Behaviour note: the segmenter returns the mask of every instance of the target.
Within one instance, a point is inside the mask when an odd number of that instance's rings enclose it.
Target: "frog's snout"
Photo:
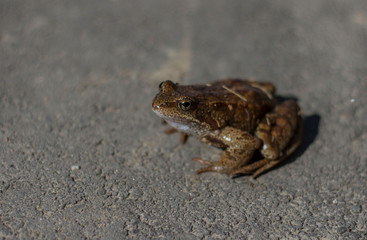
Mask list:
[[[151,106],[153,111],[155,112],[159,110],[159,105],[157,104],[157,100],[156,97],[153,101]]]
[[[152,103],[152,110],[157,113],[157,112],[161,112],[163,108],[169,105],[169,103],[167,102],[162,102],[160,101],[156,98],[155,98]]]

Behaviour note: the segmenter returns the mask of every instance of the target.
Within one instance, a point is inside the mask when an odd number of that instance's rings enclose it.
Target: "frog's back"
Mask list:
[[[274,86],[270,83],[259,83],[248,80],[228,79],[210,83],[211,84],[197,86],[196,90],[206,94],[197,94],[201,98],[199,102],[203,104],[199,109],[205,109],[208,111],[197,111],[196,118],[203,120],[210,124],[213,129],[220,129],[226,126],[229,126],[250,132],[254,131],[258,123],[266,113],[272,110],[274,106],[273,94],[275,90]]]
[[[219,89],[224,87],[222,86],[224,86],[237,92],[242,93],[240,92],[253,91],[257,91],[261,94],[266,94],[269,98],[273,98],[273,96],[275,92],[275,87],[272,83],[268,82],[256,82],[251,80],[243,79],[225,79],[227,80],[222,80],[214,82],[208,85],[214,88]]]
[[[264,117],[265,114],[273,109],[275,105],[274,98],[275,86],[271,83],[260,83],[249,80],[231,79],[220,81],[215,83],[217,87],[221,86],[227,90],[230,94],[230,98],[232,102],[235,101],[236,103],[236,107],[234,117],[229,121],[229,125],[233,127],[245,130],[252,133],[255,129],[260,120]]]

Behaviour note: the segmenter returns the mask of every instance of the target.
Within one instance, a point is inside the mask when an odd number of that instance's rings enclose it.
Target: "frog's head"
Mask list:
[[[201,121],[195,118],[195,113],[198,108],[198,103],[195,98],[191,93],[190,86],[181,86],[169,80],[162,82],[159,86],[159,92],[154,99],[152,103],[152,109],[157,115],[165,120],[169,124],[175,128],[186,133],[191,134],[199,129],[203,128]]]

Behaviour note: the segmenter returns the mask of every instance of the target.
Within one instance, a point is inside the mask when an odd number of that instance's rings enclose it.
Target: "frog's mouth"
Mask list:
[[[159,106],[156,106],[152,108],[155,113],[160,117],[166,121],[170,126],[180,131],[182,131],[188,134],[189,134],[190,127],[189,126],[187,122],[182,120],[183,119],[176,118],[173,116],[162,114],[161,110]]]
[[[165,119],[166,121],[168,117],[162,114],[160,110],[159,106],[154,106],[156,107],[152,107],[153,112],[159,116],[159,117]]]
[[[170,107],[163,106],[165,107],[163,107],[159,105],[155,105],[157,106],[152,106],[152,109],[155,114],[156,114],[161,118],[167,121],[168,122],[181,122],[179,123],[184,124],[188,121],[185,121],[185,119],[181,118],[176,114],[172,111],[169,111],[169,109]]]
[[[152,108],[153,112],[166,121],[169,125],[178,130],[186,133],[190,135],[195,134],[197,129],[205,129],[199,121],[189,116],[182,113],[177,110],[177,103],[175,102],[156,102],[159,100],[155,99],[154,99],[152,104]]]

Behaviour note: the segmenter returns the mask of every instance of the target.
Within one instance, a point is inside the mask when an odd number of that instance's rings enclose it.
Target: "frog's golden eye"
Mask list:
[[[190,99],[183,99],[185,100],[180,100],[178,103],[178,108],[184,111],[187,111],[191,109],[192,103]]]

